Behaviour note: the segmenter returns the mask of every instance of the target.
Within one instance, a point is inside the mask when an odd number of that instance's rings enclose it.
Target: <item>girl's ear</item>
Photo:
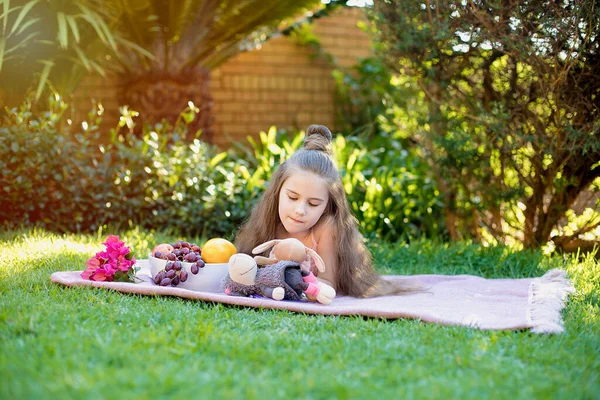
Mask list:
[[[271,247],[275,245],[281,241],[282,240],[273,240],[266,242],[254,248],[252,251],[253,254],[258,254],[263,252],[267,250]]]
[[[315,260],[315,264],[319,272],[324,272],[325,270],[325,266],[324,262],[317,252],[312,249],[308,248],[306,248],[307,253]]]

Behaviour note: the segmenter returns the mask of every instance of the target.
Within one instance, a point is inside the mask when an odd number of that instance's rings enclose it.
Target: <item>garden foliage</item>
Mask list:
[[[64,114],[68,106],[59,99],[51,98],[49,112],[33,113],[29,102],[18,109],[9,110],[0,130],[0,221],[6,225],[40,225],[55,231],[93,231],[104,225],[124,226],[138,224],[144,227],[176,231],[182,234],[201,234],[226,236],[232,232],[245,216],[249,205],[250,195],[245,190],[245,182],[236,172],[236,166],[230,157],[198,139],[186,143],[179,139],[187,135],[185,121],[172,126],[166,124],[144,125],[141,137],[129,133],[122,125],[112,130],[108,144],[101,144],[101,134],[98,130],[100,119],[96,110],[90,113],[80,132],[73,133]]]
[[[107,135],[99,131],[101,108],[94,108],[83,123],[73,127],[66,115],[67,105],[56,96],[49,100],[50,110],[34,113],[30,102],[8,111],[0,130],[0,223],[6,226],[37,225],[56,231],[94,231],[107,225],[121,227],[138,225],[144,228],[175,232],[182,235],[232,237],[265,187],[275,168],[303,144],[304,133],[279,131],[274,127],[260,134],[258,143],[249,137],[249,145],[223,152],[201,140],[201,135],[188,142],[188,123],[193,119],[194,109],[188,107],[174,126],[164,123],[142,126],[140,134],[132,134],[134,111],[124,109],[120,124]],[[366,235],[394,240],[425,235],[436,236],[442,229],[439,196],[434,184],[424,173],[426,165],[391,137],[381,136],[374,141],[338,136],[334,142],[334,150],[348,197]]]
[[[600,226],[598,191],[600,184],[600,126],[598,121],[600,82],[598,31],[600,27],[600,12],[595,1],[455,2],[412,2],[388,0],[375,3],[372,15],[373,29],[381,56],[398,80],[397,90],[413,108],[408,118],[419,123],[410,134],[429,162],[443,197],[448,231],[452,238],[470,238],[508,243],[521,243],[526,247],[538,247],[552,240],[556,246],[566,250],[579,246],[586,237]]]

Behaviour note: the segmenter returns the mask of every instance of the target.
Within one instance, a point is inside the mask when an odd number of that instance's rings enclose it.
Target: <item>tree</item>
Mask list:
[[[181,2],[165,0],[76,0],[72,1],[0,0],[4,10],[0,19],[3,35],[0,41],[0,82],[3,88],[13,88],[12,93],[23,93],[25,85],[30,85],[32,76],[37,75],[37,99],[47,81],[62,95],[73,90],[85,70],[116,74],[119,84],[119,100],[140,112],[145,121],[155,122],[165,118],[173,122],[191,100],[199,110],[195,126],[205,131],[206,138],[210,139],[211,116],[210,71],[239,52],[253,48],[266,40],[282,25],[290,25],[290,18],[300,13],[322,8],[319,0],[188,0]]]
[[[446,202],[448,228],[452,237],[492,237],[502,242],[518,240],[527,248],[540,246],[552,239],[557,246],[568,249],[575,242],[582,244],[580,236],[600,226],[599,201],[575,211],[583,196],[598,193],[600,170],[600,40],[599,36],[600,8],[594,0],[531,0],[453,1],[447,0],[410,2],[387,0],[376,2],[372,15],[384,60],[396,73],[412,78],[424,95],[426,105],[420,132],[415,137],[426,152]]]
[[[173,121],[190,100],[199,108],[195,126],[203,130],[205,140],[212,139],[211,118],[212,97],[210,90],[210,71],[241,51],[252,49],[269,38],[286,19],[320,4],[319,0],[189,0],[180,4],[167,0],[157,0],[138,2],[129,0],[114,3],[124,5],[118,10],[119,30],[130,41],[148,50],[155,56],[150,61],[138,53],[124,54],[118,74],[120,82],[119,96],[122,104],[127,104],[141,112],[145,120],[152,122],[164,118]]]
[[[85,72],[93,72],[105,75],[104,68],[106,53],[133,51],[143,51],[113,32],[111,16],[101,0],[65,0],[59,1],[23,0],[0,0],[0,105],[15,106],[23,100],[31,89],[35,90],[35,101],[39,100],[45,87],[49,84],[56,90],[64,94],[73,90]]]

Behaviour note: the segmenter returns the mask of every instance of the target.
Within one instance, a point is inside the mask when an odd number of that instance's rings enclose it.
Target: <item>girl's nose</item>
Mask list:
[[[298,205],[295,210],[298,215],[304,215],[306,210],[305,209],[305,205]]]

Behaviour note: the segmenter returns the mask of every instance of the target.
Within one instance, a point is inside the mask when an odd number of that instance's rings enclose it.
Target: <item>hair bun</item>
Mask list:
[[[308,150],[316,150],[325,152],[331,155],[331,147],[332,135],[330,131],[326,126],[322,125],[318,125],[314,124],[309,126],[306,131],[306,136],[304,142],[304,148]]]

